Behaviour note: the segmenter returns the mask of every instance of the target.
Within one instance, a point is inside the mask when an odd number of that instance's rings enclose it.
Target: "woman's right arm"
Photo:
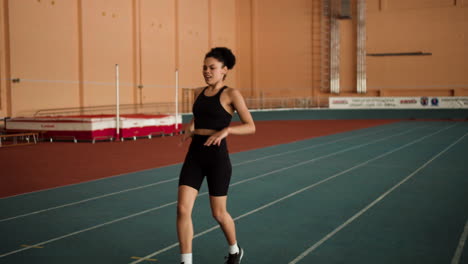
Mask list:
[[[186,126],[184,130],[183,139],[182,137],[182,142],[186,141],[187,139],[192,137],[193,136],[194,126],[194,118],[191,119],[191,120]]]
[[[191,119],[191,120],[186,126],[184,130],[184,134],[181,141],[183,142],[192,137],[193,136],[194,128],[194,118]],[[194,103],[200,93],[203,89],[204,88],[196,88],[194,91]]]

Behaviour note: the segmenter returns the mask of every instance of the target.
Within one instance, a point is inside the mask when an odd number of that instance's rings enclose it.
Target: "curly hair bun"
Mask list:
[[[209,57],[215,58],[216,59],[224,64],[228,69],[232,69],[236,63],[236,59],[234,55],[231,50],[225,47],[216,47],[214,48],[213,48],[206,54],[205,59]]]

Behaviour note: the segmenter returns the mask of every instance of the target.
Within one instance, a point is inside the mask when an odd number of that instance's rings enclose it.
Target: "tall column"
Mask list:
[[[330,92],[336,94],[340,93],[340,37],[339,22],[338,18],[339,14],[339,0],[331,0],[330,21]]]
[[[366,0],[357,0],[357,60],[357,93],[363,94],[367,92],[367,85],[366,62]]]
[[[321,72],[320,81],[321,79],[320,87],[320,91],[326,93],[330,92],[330,45],[330,0],[322,0],[321,21],[321,62],[320,64]]]

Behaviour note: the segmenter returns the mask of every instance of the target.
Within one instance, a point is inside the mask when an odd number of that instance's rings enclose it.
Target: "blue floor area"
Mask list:
[[[405,121],[232,154],[233,174],[227,207],[235,220],[239,242],[246,250],[244,263],[453,263],[468,216],[468,184],[466,160],[468,153],[468,122],[417,122]],[[179,257],[175,224],[177,189],[177,177],[182,164],[169,166],[7,198],[0,199],[0,263],[178,263]],[[194,263],[221,263],[228,250],[223,235],[211,215],[205,183],[197,199],[193,214],[195,232],[194,247]],[[457,263],[466,263],[468,247],[464,246]]]

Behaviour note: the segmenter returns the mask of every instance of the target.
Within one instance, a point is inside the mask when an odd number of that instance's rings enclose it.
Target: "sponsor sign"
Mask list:
[[[329,97],[329,107],[335,109],[441,109],[468,108],[468,97]]]

